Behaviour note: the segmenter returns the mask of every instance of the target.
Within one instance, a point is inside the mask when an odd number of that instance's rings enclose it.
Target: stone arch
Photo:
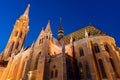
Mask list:
[[[79,62],[79,69],[80,75],[80,79],[84,79],[84,71],[83,66],[81,62]]]
[[[119,76],[116,69],[113,61],[112,58],[109,58],[110,62],[114,72],[116,77],[120,77]]]
[[[94,44],[93,45],[93,51],[96,53],[100,53],[100,49],[97,43],[96,43]]]
[[[109,53],[110,52],[109,45],[108,43],[104,43],[104,47],[107,52]]]
[[[53,78],[53,70],[51,70],[51,72],[50,75],[51,73],[50,77]]]
[[[82,47],[80,47],[79,50],[79,54],[80,56],[84,56],[84,51]]]
[[[23,33],[22,32],[21,30],[19,36],[21,38]]]
[[[91,79],[90,69],[88,63],[86,63],[85,66],[86,73],[87,79]]]
[[[102,59],[99,59],[98,61],[101,74],[103,78],[107,78],[107,77],[104,66]]]
[[[9,57],[11,57],[12,52],[14,45],[14,41],[10,43],[9,52],[8,50],[9,54]]]
[[[59,77],[58,76],[58,70],[56,68],[55,73],[55,78]]]
[[[15,35],[14,33],[15,37],[17,37],[18,33],[18,31],[15,31]]]
[[[19,47],[19,42],[16,42],[15,50],[16,49],[20,48]]]
[[[34,69],[37,69],[37,67],[40,55],[41,55],[41,52],[39,52],[36,58]]]

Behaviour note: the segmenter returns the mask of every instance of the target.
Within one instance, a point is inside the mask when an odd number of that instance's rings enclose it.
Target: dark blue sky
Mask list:
[[[16,20],[21,16],[26,8],[28,3],[30,3],[31,7],[30,8],[30,12],[29,16],[30,20],[29,24],[30,28],[25,44],[25,46],[27,46],[31,45],[32,42],[35,41],[40,32],[43,26],[45,28],[49,18],[51,22],[52,33],[53,31],[53,36],[57,38],[57,31],[59,26],[60,18],[61,16],[64,30],[65,31],[65,35],[70,33],[81,28],[86,26],[90,24],[88,23],[92,23],[95,27],[108,34],[115,38],[116,41],[118,46],[120,46],[120,34],[119,30],[120,24],[120,1],[118,0],[11,0],[1,0],[0,3],[0,45],[0,52],[3,51],[6,45],[12,30]]]

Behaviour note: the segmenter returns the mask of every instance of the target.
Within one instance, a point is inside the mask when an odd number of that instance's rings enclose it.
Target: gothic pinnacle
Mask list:
[[[30,5],[29,3],[23,15],[28,17],[29,13]]]

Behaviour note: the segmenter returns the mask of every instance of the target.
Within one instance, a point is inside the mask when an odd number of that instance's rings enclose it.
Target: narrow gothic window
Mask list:
[[[48,36],[46,36],[46,39],[48,39]]]
[[[93,49],[94,47],[94,52],[96,53],[100,53],[100,50],[98,44],[94,44]]]
[[[84,74],[83,67],[81,62],[79,62],[79,67],[80,75],[80,79],[84,79]]]
[[[41,38],[39,41],[39,44],[41,44]]]
[[[55,70],[55,76],[57,79],[58,75],[58,70]]]
[[[43,37],[41,40],[41,43],[43,43]]]
[[[41,53],[40,51],[36,58],[35,66],[34,69],[37,69],[37,67],[39,59]]]
[[[80,56],[84,56],[84,53],[83,48],[80,48],[79,50]]]
[[[110,58],[110,62],[113,69],[115,73],[116,77],[119,77],[114,64],[113,60]]]
[[[12,42],[9,50],[9,56],[11,56],[11,54],[14,44],[14,42]]]
[[[104,45],[106,51],[109,52],[109,49],[107,44]]]
[[[15,37],[17,37],[18,33],[18,31],[15,32]]]
[[[85,66],[86,70],[87,78],[90,79],[90,72],[89,65],[87,63]]]
[[[21,31],[19,37],[21,38],[22,37],[22,33]]]
[[[17,41],[16,46],[15,48],[18,49],[19,45],[19,41],[18,43]]]
[[[53,69],[51,72],[51,78],[53,78]]]
[[[100,68],[101,74],[103,78],[107,78],[107,76],[105,70],[103,63],[101,59],[98,60],[98,61]]]

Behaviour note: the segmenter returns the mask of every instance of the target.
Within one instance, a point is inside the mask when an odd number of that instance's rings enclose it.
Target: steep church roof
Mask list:
[[[69,44],[70,42],[71,35],[73,37],[74,41],[76,41],[85,37],[85,29],[87,31],[89,35],[93,35],[93,36],[102,34],[106,34],[101,31],[97,29],[93,26],[90,25],[90,26],[85,27],[78,30],[69,34],[68,35],[63,37],[64,42],[65,44]]]

